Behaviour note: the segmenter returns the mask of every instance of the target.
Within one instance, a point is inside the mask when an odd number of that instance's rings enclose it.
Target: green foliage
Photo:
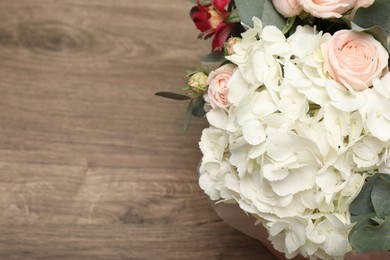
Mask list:
[[[234,0],[242,23],[248,26],[253,27],[253,23],[252,19],[254,16],[259,18],[263,23],[264,26],[270,25],[274,25],[282,30],[285,26],[285,20],[276,10],[273,5],[271,0]]]
[[[187,107],[184,117],[183,128],[184,132],[187,130],[190,124],[192,116],[201,117],[205,116],[206,113],[204,109],[205,101],[202,95],[195,98],[192,98],[188,96],[171,92],[158,92],[154,94],[161,97],[162,97],[180,101],[185,100],[190,100],[190,101]]]
[[[234,9],[229,15],[228,17],[224,19],[225,22],[234,23],[239,23],[240,21],[240,19],[237,9]]]
[[[375,183],[375,185],[372,190],[371,195],[372,202],[374,209],[377,214],[378,218],[382,218],[382,219],[386,216],[390,216],[390,175],[379,175],[378,179]],[[388,234],[390,235],[390,231]]]
[[[385,216],[383,223],[379,225],[379,224],[370,218],[365,219],[364,222],[359,225],[358,228],[354,228],[350,235],[350,242],[354,249],[358,250],[360,252],[366,253],[370,252],[389,251],[390,249],[390,216]]]
[[[189,127],[191,121],[192,115],[192,105],[193,101],[191,100],[187,107],[184,117],[183,126],[183,132],[185,132]]]
[[[183,131],[185,132],[188,128],[190,124],[192,116],[201,117],[205,116],[206,113],[204,109],[205,99],[201,96],[194,99],[191,99],[191,100],[187,107],[184,118],[183,127]]]
[[[292,28],[295,22],[296,18],[295,16],[293,17],[289,17],[287,20],[287,22],[283,28],[282,31],[283,34],[287,34]]]
[[[352,219],[356,223],[349,235],[349,240],[353,248],[359,252],[366,253],[384,251],[390,251],[390,204],[389,200],[390,192],[390,175],[378,173],[370,179],[368,181],[363,187],[359,194],[352,203],[350,207],[350,211]]]
[[[369,28],[379,26],[388,34],[390,33],[390,0],[376,0],[373,4],[367,8],[359,8],[356,13],[353,22],[361,27],[365,28]]]
[[[205,101],[203,97],[199,97],[195,99],[194,100],[192,103],[192,115],[196,116],[197,117],[201,117],[205,116],[206,113],[204,109]]]
[[[201,59],[202,62],[223,62],[225,60],[224,56],[222,52],[212,52],[203,57]]]
[[[351,204],[349,209],[352,216],[358,216],[371,213],[375,211],[374,210],[371,200],[371,196],[372,188],[378,176],[378,173],[368,180],[368,182],[364,185],[359,194]]]
[[[187,100],[192,99],[188,96],[184,95],[171,92],[158,92],[154,94],[161,97],[172,99],[175,100]]]
[[[359,8],[356,13],[352,23],[351,28],[356,31],[363,31],[372,34],[377,40],[381,42],[383,46],[389,50],[390,48],[389,44],[387,41],[387,37],[390,33],[390,0],[376,0],[372,5],[367,8]]]

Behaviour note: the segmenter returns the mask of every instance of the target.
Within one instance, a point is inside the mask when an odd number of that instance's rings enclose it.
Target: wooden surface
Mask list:
[[[186,104],[155,97],[154,92],[162,90],[180,91],[186,70],[196,68],[199,64],[201,42],[196,39],[197,33],[187,14],[193,4],[183,0],[60,0],[0,0],[0,259],[274,259],[258,242],[243,235],[221,221],[212,209],[208,200],[198,186],[196,168],[201,156],[197,146],[202,128],[207,125],[203,119],[194,120],[188,133],[182,134],[182,120]]]

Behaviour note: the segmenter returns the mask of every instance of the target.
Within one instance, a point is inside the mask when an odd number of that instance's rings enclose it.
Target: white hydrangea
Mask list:
[[[360,191],[367,176],[378,170],[390,174],[390,75],[373,81],[374,87],[360,92],[350,91],[331,79],[324,71],[323,43],[331,36],[317,32],[312,26],[298,27],[295,33],[286,39],[280,30],[272,26],[262,27],[261,21],[254,17],[254,27],[242,34],[243,39],[234,46],[234,54],[226,58],[238,67],[228,82],[230,107],[226,109],[211,109],[206,115],[211,126],[203,131],[200,146],[203,156],[200,168],[200,186],[213,200],[234,201],[244,210],[259,219],[268,230],[269,238],[276,249],[285,253],[288,259],[300,254],[310,258],[341,259],[351,248],[348,242],[348,234],[352,227],[348,207]]]

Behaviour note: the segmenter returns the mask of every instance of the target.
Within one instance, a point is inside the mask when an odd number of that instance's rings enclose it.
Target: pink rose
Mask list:
[[[228,90],[228,81],[232,75],[235,68],[235,66],[231,64],[226,64],[215,70],[210,73],[208,77],[207,84],[209,85],[208,92],[209,101],[212,108],[227,108],[230,104],[227,98]]]
[[[285,17],[291,17],[296,16],[300,14],[302,10],[302,7],[298,0],[272,0],[273,4],[275,8],[279,13]]]
[[[385,48],[371,35],[366,33],[349,30],[340,30],[331,37],[326,47],[325,60],[325,68],[334,80],[342,84],[349,89],[359,90],[363,90],[371,86],[373,79],[381,77],[386,70],[387,70],[389,55]]]
[[[305,11],[316,17],[321,18],[335,18],[333,17],[339,18],[346,12],[354,8],[355,4],[358,0],[298,0],[301,5]]]

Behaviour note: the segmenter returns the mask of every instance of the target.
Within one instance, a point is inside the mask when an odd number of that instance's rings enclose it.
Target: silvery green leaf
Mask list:
[[[350,234],[349,239],[351,244],[353,248],[359,252],[364,253],[374,252],[389,251],[390,249],[390,217],[386,216],[384,220],[383,224],[379,225],[375,222],[370,219],[366,219],[361,225],[354,227]]]
[[[371,196],[372,203],[375,210],[376,214],[379,218],[384,218],[385,215],[390,216],[390,202],[389,197],[390,199],[390,175],[384,174],[379,174],[379,175],[372,189]]]
[[[224,61],[224,58],[223,53],[217,52],[211,52],[205,56],[204,55],[201,59],[202,62],[220,62]]]
[[[374,208],[372,204],[371,197],[371,195],[372,189],[378,177],[378,174],[376,174],[370,179],[369,179],[367,183],[365,183],[362,189],[359,194],[350,205],[350,211],[351,215],[356,216],[374,212]]]
[[[262,22],[264,26],[270,25],[274,25],[281,30],[284,28],[286,22],[284,18],[277,12],[273,5],[271,0],[235,0],[236,7],[237,7],[241,22],[246,25],[253,27],[253,23],[252,19],[254,16],[259,18]]]
[[[359,8],[357,11],[353,20],[353,22],[359,26],[364,28],[368,28],[372,27],[379,26],[388,34],[390,33],[390,0],[376,0],[373,4],[367,8]]]
[[[185,113],[183,124],[183,130],[185,133],[188,128],[190,124],[192,115],[192,109],[193,101],[191,100],[188,105]]]
[[[201,96],[197,98],[192,102],[192,115],[199,117],[201,117],[205,116],[206,113],[204,109],[205,99]]]

